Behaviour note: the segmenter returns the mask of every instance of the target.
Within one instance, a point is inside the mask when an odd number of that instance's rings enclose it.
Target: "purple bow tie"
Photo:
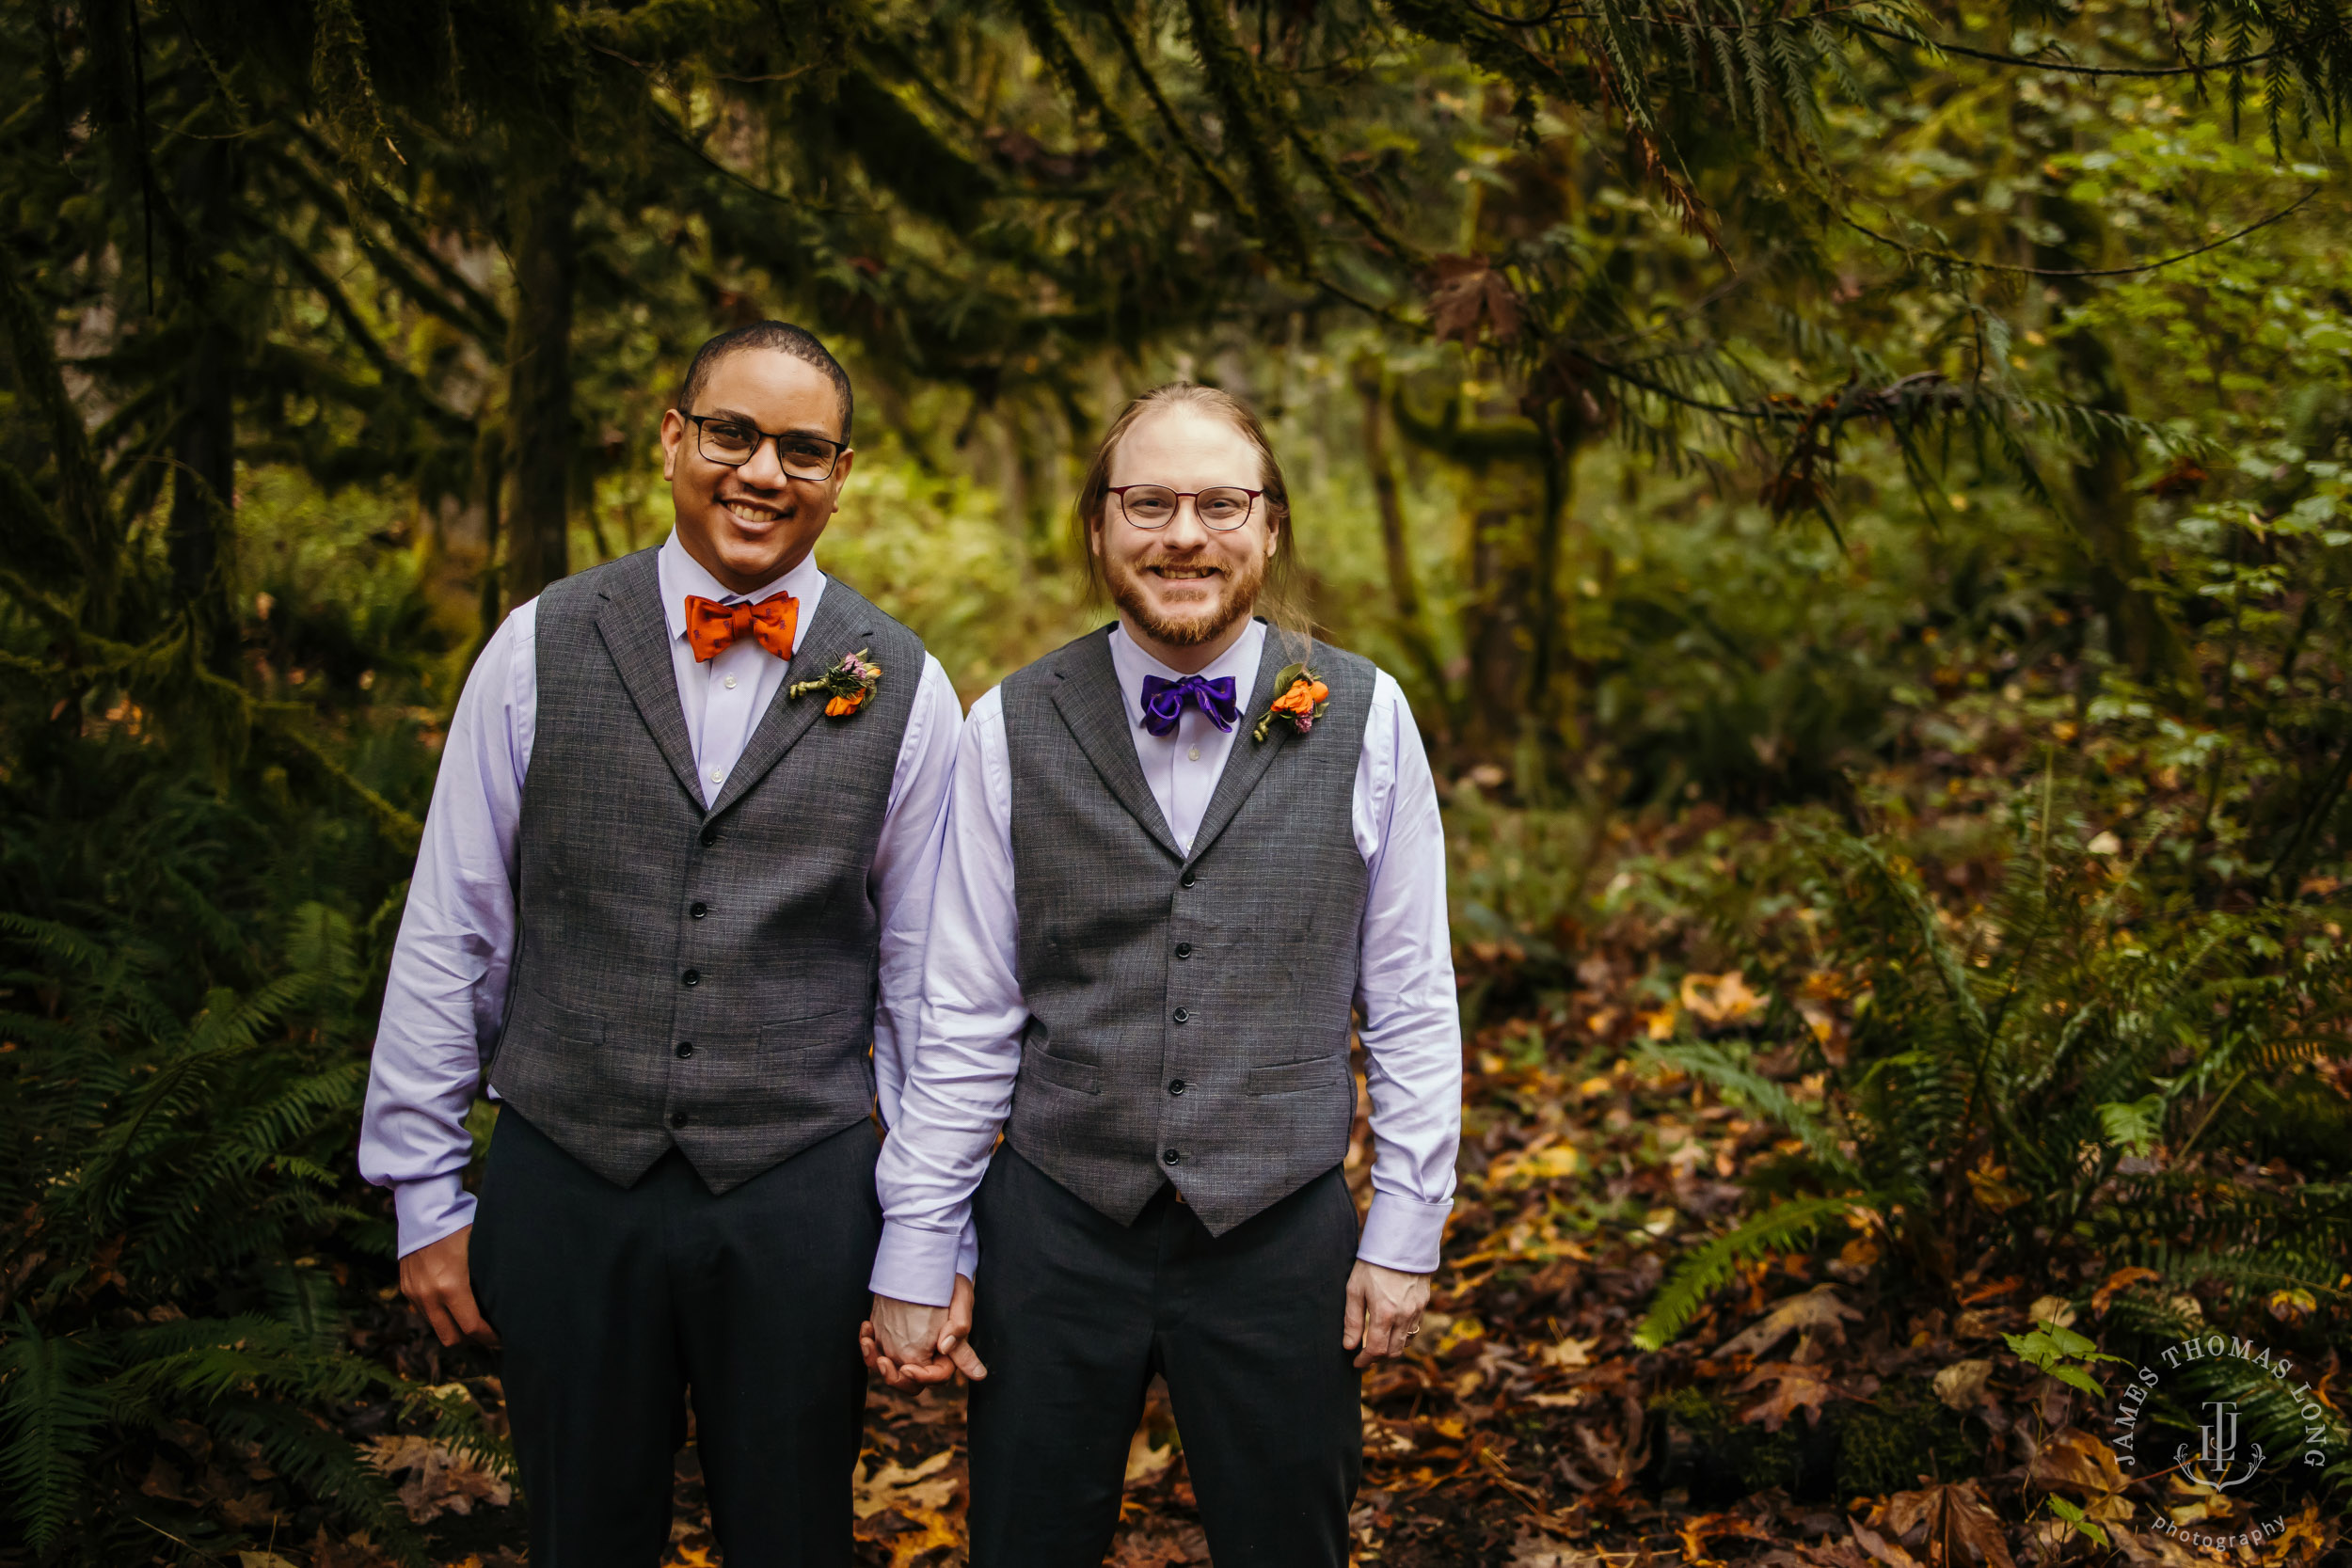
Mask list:
[[[1231,731],[1240,715],[1234,698],[1235,681],[1231,677],[1220,677],[1213,681],[1195,674],[1173,683],[1155,675],[1145,675],[1142,691],[1142,723],[1153,736],[1167,736],[1178,727],[1184,708],[1188,705],[1195,706],[1221,731]]]

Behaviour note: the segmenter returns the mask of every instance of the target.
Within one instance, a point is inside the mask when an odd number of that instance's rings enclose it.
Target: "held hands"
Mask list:
[[[1353,1364],[1360,1370],[1377,1359],[1401,1355],[1410,1337],[1417,1334],[1430,1293],[1430,1275],[1404,1273],[1359,1259],[1354,1265],[1347,1287],[1343,1349],[1358,1352]]]
[[[956,1371],[974,1381],[987,1377],[987,1369],[967,1342],[973,1317],[974,1286],[970,1276],[958,1274],[948,1307],[930,1307],[875,1295],[870,1319],[861,1326],[860,1344],[866,1364],[894,1388],[912,1388],[946,1382]]]
[[[469,1264],[470,1224],[401,1258],[399,1265],[399,1288],[411,1305],[423,1313],[444,1348],[453,1346],[463,1338],[491,1348],[499,1348],[497,1333],[479,1312],[471,1288]]]

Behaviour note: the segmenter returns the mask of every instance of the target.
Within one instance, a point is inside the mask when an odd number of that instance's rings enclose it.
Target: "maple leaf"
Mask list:
[[[1737,1387],[1740,1392],[1749,1392],[1767,1381],[1776,1385],[1774,1391],[1754,1406],[1740,1412],[1742,1421],[1762,1421],[1768,1433],[1777,1433],[1786,1419],[1801,1408],[1805,1411],[1808,1427],[1819,1421],[1821,1405],[1836,1392],[1820,1368],[1776,1361],[1757,1366]]]
[[[1954,1568],[1956,1548],[1991,1568],[2014,1568],[2002,1522],[1984,1502],[1973,1481],[1931,1485],[1917,1491],[1894,1494],[1887,1505],[1887,1526],[1908,1544],[1917,1535],[1928,1550],[1930,1562],[1937,1568]]]
[[[2130,1505],[2120,1496],[2128,1484],[2110,1448],[2095,1436],[2071,1426],[2050,1435],[2035,1456],[2028,1480],[2044,1490],[2065,1489],[2081,1495],[2086,1500],[2085,1513],[2093,1520],[2121,1520],[2130,1516]]]
[[[1791,1333],[1823,1330],[1835,1343],[1844,1343],[1843,1322],[1860,1320],[1864,1314],[1842,1302],[1832,1286],[1822,1285],[1775,1304],[1763,1318],[1723,1345],[1717,1354],[1726,1357],[1739,1354],[1762,1355]]]
[[[1446,256],[1438,257],[1424,277],[1432,331],[1438,341],[1457,341],[1468,346],[1475,345],[1484,331],[1489,329],[1498,344],[1518,335],[1520,315],[1518,302],[1508,281],[1482,257]]]

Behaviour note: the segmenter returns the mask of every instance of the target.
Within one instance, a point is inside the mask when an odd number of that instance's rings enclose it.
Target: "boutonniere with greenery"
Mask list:
[[[817,678],[790,686],[787,696],[793,701],[807,695],[823,694],[829,697],[824,711],[826,717],[840,718],[857,713],[872,696],[883,673],[881,667],[867,660],[867,648],[845,656]]]
[[[1305,663],[1294,663],[1279,671],[1274,683],[1279,693],[1253,730],[1253,741],[1263,743],[1277,717],[1288,720],[1300,734],[1308,732],[1327,707],[1329,689]]]

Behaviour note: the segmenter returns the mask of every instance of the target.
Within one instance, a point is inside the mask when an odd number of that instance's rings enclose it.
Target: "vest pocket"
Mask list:
[[[756,1043],[762,1052],[788,1052],[818,1047],[839,1047],[866,1015],[861,1008],[844,1008],[806,1016],[772,1021],[758,1027]]]
[[[1252,1098],[1281,1095],[1329,1087],[1346,1077],[1346,1057],[1326,1056],[1302,1061],[1253,1069],[1247,1074],[1244,1083],[1245,1094]]]
[[[1040,1079],[1062,1088],[1089,1095],[1100,1095],[1103,1085],[1103,1075],[1099,1069],[1051,1054],[1034,1045],[1025,1048],[1021,1077]]]

